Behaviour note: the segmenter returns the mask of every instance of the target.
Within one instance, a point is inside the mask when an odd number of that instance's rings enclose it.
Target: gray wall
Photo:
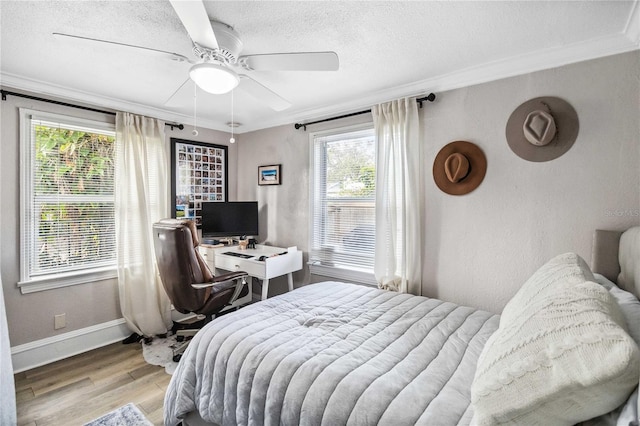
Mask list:
[[[11,347],[121,318],[116,280],[106,280],[89,284],[78,285],[28,294],[22,294],[16,285],[19,279],[19,258],[20,254],[19,223],[20,206],[19,169],[19,107],[70,115],[77,117],[114,122],[114,116],[75,109],[32,100],[9,96],[7,100],[0,102],[0,131],[2,146],[2,155],[0,166],[0,198],[3,202],[0,223],[2,238],[0,242],[0,270],[5,299]],[[169,158],[170,137],[213,143],[229,146],[229,199],[236,199],[237,175],[237,144],[229,145],[229,135],[225,133],[212,130],[200,129],[198,138],[191,135],[192,127],[188,126],[182,131],[177,129],[173,131],[166,127],[166,146]],[[67,327],[54,331],[54,314],[66,313]]]
[[[637,74],[640,67],[640,51],[628,53],[437,94],[437,102],[426,105],[420,112],[425,146],[424,166],[427,170],[426,201],[423,218],[426,229],[422,294],[498,312],[534,270],[551,257],[573,250],[590,261],[592,231],[597,228],[622,229],[640,222],[640,85]],[[309,134],[290,125],[243,134],[239,146],[240,174],[238,178],[238,196],[242,199],[258,199],[265,210],[266,230],[261,236],[276,246],[295,244],[308,253],[309,163]],[[533,163],[522,160],[509,150],[504,133],[507,118],[517,106],[531,98],[546,95],[562,97],[576,108],[580,121],[580,133],[574,146],[563,156],[551,162]],[[479,188],[465,196],[456,197],[443,194],[433,183],[431,170],[435,156],[441,147],[454,140],[468,140],[480,146],[487,156],[488,167],[485,179]],[[282,162],[283,185],[270,187],[257,187],[257,166]],[[318,281],[319,277],[310,277],[306,268],[296,278],[298,284]],[[309,132],[354,123],[337,122],[310,127]],[[281,282],[274,286],[273,295],[286,289]],[[368,115],[359,117],[358,121],[372,119]]]
[[[304,252],[303,270],[294,274],[294,286],[324,279],[310,276],[307,265],[309,248],[309,200],[310,144],[309,133],[301,130],[295,130],[292,124],[284,126],[242,134],[238,146],[239,169],[238,182],[238,196],[240,200],[258,201],[260,210],[260,241],[272,245],[282,247],[296,246]],[[282,163],[282,185],[258,186],[258,166]],[[309,131],[318,131],[335,127],[337,122],[341,126],[371,121],[370,114],[365,115],[310,127]],[[286,279],[282,277],[269,281],[269,297],[287,291]]]
[[[640,67],[640,52],[629,53],[437,94],[437,101],[421,110],[427,173],[424,219],[426,230],[423,283],[423,294],[498,312],[532,272],[547,259],[562,252],[575,251],[589,260],[592,230],[596,228],[621,229],[640,222],[640,94],[637,72]],[[15,287],[19,277],[19,157],[18,106],[88,118],[113,120],[113,117],[14,97],[0,103],[2,154],[0,161],[1,233],[0,264],[11,342],[14,346],[120,318],[116,280],[112,280],[24,295]],[[309,134],[288,125],[239,135],[229,149],[229,200],[259,200],[261,241],[285,247],[295,244],[307,254],[309,247]],[[542,164],[523,161],[509,150],[503,131],[509,115],[523,100],[544,95],[563,96],[578,112],[581,127],[578,139],[569,152],[557,160]],[[488,168],[484,183],[472,193],[458,198],[439,192],[431,177],[431,166],[439,149],[452,140],[469,140],[479,145],[487,155]],[[167,151],[170,137],[228,145],[228,134],[201,128],[199,137],[192,137],[190,127],[182,131],[167,129]],[[282,163],[282,186],[257,186],[257,166]],[[371,120],[366,115],[310,127],[309,132]],[[306,266],[293,276],[297,286],[323,278],[310,276]],[[53,331],[53,315],[67,313],[67,328]],[[277,278],[270,285],[270,296],[286,291],[286,280]]]

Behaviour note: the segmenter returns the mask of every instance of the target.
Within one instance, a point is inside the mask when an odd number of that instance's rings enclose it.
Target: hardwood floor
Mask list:
[[[51,425],[81,425],[132,401],[155,425],[163,425],[163,398],[171,376],[166,373],[163,367],[149,365],[143,360],[141,344],[124,345],[117,343],[15,375],[18,425],[38,426]]]

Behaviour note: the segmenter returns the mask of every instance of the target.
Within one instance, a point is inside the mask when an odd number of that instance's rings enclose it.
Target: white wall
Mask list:
[[[421,113],[425,150],[424,167],[428,169],[424,215],[426,232],[422,294],[498,312],[534,270],[556,254],[573,250],[590,261],[592,231],[597,228],[622,229],[640,222],[640,86],[637,72],[640,67],[640,51],[628,53],[437,94],[436,102],[426,104]],[[261,236],[275,245],[295,244],[308,252],[308,209],[309,147],[308,134],[290,125],[244,134],[239,144],[238,198],[258,199],[267,211],[267,231]],[[574,146],[563,156],[547,163],[531,163],[517,157],[508,147],[504,133],[507,120],[514,109],[528,99],[544,95],[563,97],[576,109],[580,122],[580,132]],[[456,197],[442,193],[433,182],[431,170],[435,156],[441,147],[454,140],[468,140],[484,149],[488,165],[486,177],[480,187],[468,195]],[[257,187],[257,165],[283,163],[283,186]],[[306,272],[295,277],[300,284],[318,280]],[[343,121],[311,127],[309,131],[348,124]],[[371,120],[368,114],[354,120]],[[273,293],[284,291],[280,283]]]
[[[3,202],[0,223],[2,238],[0,242],[0,262],[1,280],[4,294],[10,341],[12,347],[104,323],[121,318],[118,296],[117,282],[115,279],[28,294],[22,294],[16,285],[19,279],[19,257],[20,253],[19,228],[20,203],[19,198],[19,107],[70,115],[71,116],[114,122],[116,117],[12,96],[8,96],[6,101],[0,102],[0,132],[2,144],[2,156],[0,160],[0,198]],[[181,130],[166,128],[166,144],[168,158],[171,137],[224,145],[228,145],[229,135],[215,130],[199,129],[199,137],[192,137],[191,126]],[[237,195],[236,167],[237,163],[237,145],[229,145],[229,197],[232,201]],[[54,331],[54,315],[66,313],[67,327]]]

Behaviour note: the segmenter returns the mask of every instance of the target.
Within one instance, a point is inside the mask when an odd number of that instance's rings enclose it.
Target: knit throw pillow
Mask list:
[[[623,403],[637,384],[640,373],[640,352],[636,344],[627,334],[623,317],[615,301],[605,288],[593,282],[593,275],[582,258],[571,252],[553,259],[539,269],[523,286],[506,306],[501,317],[499,329],[489,339],[480,356],[471,392],[476,421],[480,424],[512,424],[571,425],[597,416],[610,411]]]

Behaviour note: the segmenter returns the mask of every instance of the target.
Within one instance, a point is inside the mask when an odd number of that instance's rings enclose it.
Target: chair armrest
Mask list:
[[[201,289],[214,286],[221,283],[239,279],[247,277],[249,273],[242,271],[237,271],[215,276],[210,282],[204,283],[199,283],[191,284],[192,288]]]

